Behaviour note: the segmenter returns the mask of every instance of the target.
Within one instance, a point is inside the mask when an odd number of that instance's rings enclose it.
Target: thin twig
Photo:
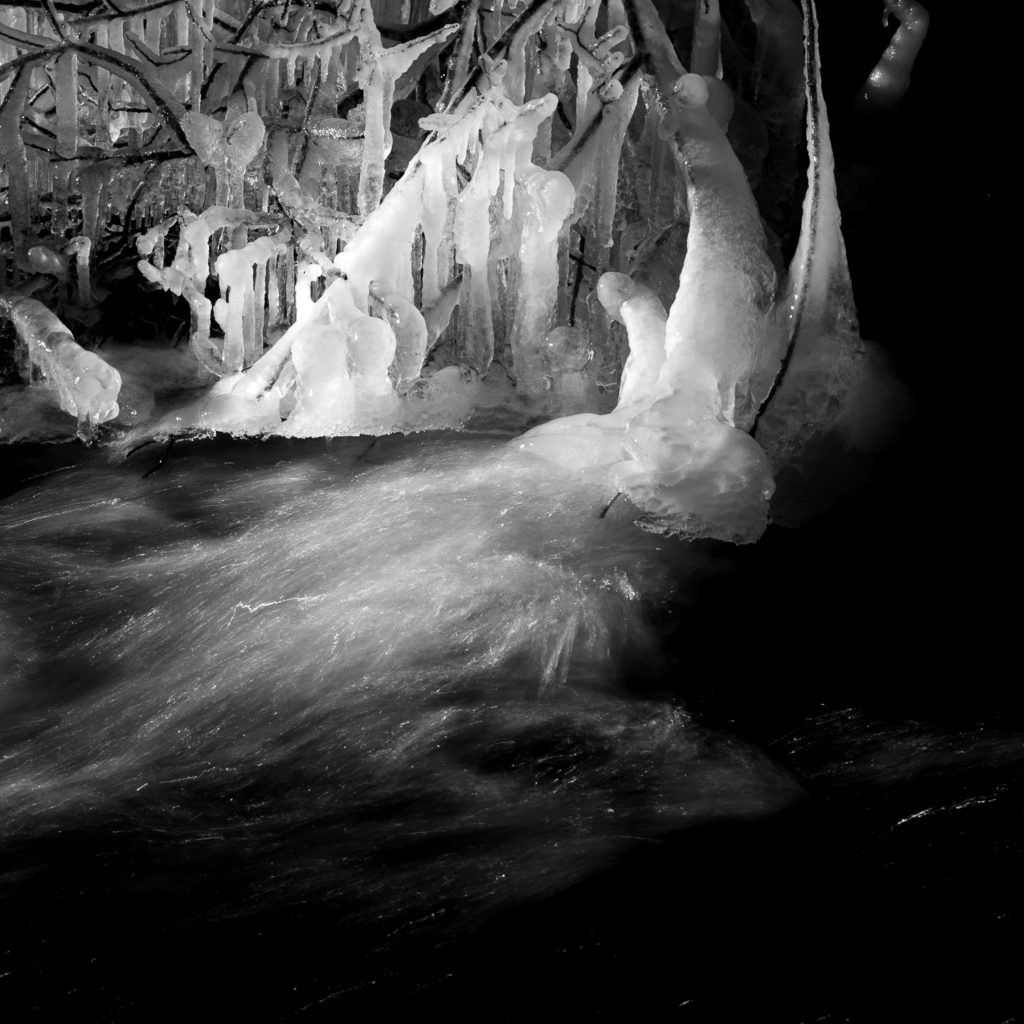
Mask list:
[[[623,492],[619,491],[614,496],[604,507],[599,516],[600,519],[604,519],[607,515],[609,511],[618,499],[622,496]]]
[[[143,474],[142,479],[146,479],[164,465],[170,454],[176,441],[176,437],[172,436],[169,440],[166,448],[156,464]]]

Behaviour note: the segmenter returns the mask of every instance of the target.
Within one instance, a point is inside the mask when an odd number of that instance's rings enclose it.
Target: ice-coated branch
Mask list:
[[[121,385],[120,373],[98,355],[82,348],[64,324],[39,301],[15,293],[0,291],[0,314],[12,321],[21,343],[25,346],[30,364],[41,373],[47,386],[54,394],[61,409],[77,419],[80,430],[87,431],[116,417],[119,411],[117,400]]]
[[[457,45],[449,60],[444,89],[436,107],[440,111],[447,109],[456,92],[467,79],[479,16],[480,0],[469,0],[468,5],[462,17],[460,37]]]
[[[365,127],[358,193],[358,209],[361,216],[367,216],[379,205],[383,190],[385,159],[390,151],[392,142],[390,128],[391,110],[396,82],[420,57],[449,38],[458,29],[458,25],[447,25],[428,36],[385,49],[367,6],[361,37],[361,56],[358,79],[364,95],[364,119]]]
[[[663,92],[668,93],[672,85],[685,71],[667,34],[657,10],[651,0],[628,0],[627,9],[634,28],[633,34],[641,49],[644,61],[650,71],[654,76]]]
[[[532,35],[552,13],[559,0],[530,0],[526,8],[517,14],[512,21],[488,47],[486,53],[481,56],[481,60],[472,70],[451,98],[445,110],[449,112],[457,109],[462,101],[485,73],[484,57],[493,62],[500,55],[509,51],[518,37]]]

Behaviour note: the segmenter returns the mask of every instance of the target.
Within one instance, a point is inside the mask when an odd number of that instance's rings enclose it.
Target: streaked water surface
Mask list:
[[[1,510],[0,631],[0,911],[7,920],[0,984],[24,1010],[75,1012],[79,1019],[129,1020],[193,1006],[234,1010],[246,1019],[374,1017],[421,1007],[516,1021],[543,987],[560,1014],[613,1015],[626,1006],[687,1020],[724,1019],[748,998],[717,983],[732,972],[754,979],[785,1019],[873,1020],[835,962],[787,979],[777,966],[787,943],[796,958],[822,958],[813,931],[846,933],[838,959],[853,971],[865,891],[881,899],[875,942],[886,947],[884,915],[903,919],[889,882],[923,862],[927,896],[950,901],[960,922],[970,881],[999,880],[1021,847],[1004,826],[1021,807],[1019,735],[988,717],[922,719],[885,703],[856,650],[809,675],[796,649],[821,655],[820,598],[784,611],[765,585],[783,570],[812,577],[814,559],[772,536],[753,553],[665,539],[639,531],[621,506],[601,517],[607,498],[508,455],[500,438],[428,438],[179,445],[158,469],[156,448],[117,463],[105,453],[58,448],[23,456]],[[969,908],[993,937],[1021,919],[999,884]],[[963,852],[960,829],[992,838]],[[798,639],[778,640],[778,622],[794,627]]]

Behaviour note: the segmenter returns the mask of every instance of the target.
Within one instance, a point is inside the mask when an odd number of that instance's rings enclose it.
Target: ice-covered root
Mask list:
[[[627,275],[609,271],[598,280],[597,295],[610,319],[626,325],[630,352],[623,369],[620,384],[618,406],[622,407],[652,396],[665,360],[665,337],[668,316],[663,305],[651,289],[630,279]]]
[[[675,83],[673,110],[662,129],[676,134],[691,214],[687,254],[666,326],[665,357],[648,409],[642,407],[630,418],[623,445],[627,460],[613,468],[609,477],[649,518],[649,528],[742,542],[755,541],[765,527],[772,479],[767,457],[742,429],[751,421],[746,406],[751,374],[768,326],[774,275],[765,250],[759,215],[743,170],[708,107],[709,92],[705,79],[690,73]]]
[[[118,396],[121,386],[120,373],[95,353],[85,350],[75,341],[70,331],[54,314],[38,301],[16,294],[0,292],[0,314],[11,320],[22,343],[26,348],[30,364],[37,368],[56,397],[60,408],[77,419],[80,432],[89,433],[98,425],[113,419],[118,415]]]
[[[697,429],[678,430],[679,418],[687,414],[673,395],[657,402],[640,421],[634,420],[626,431],[625,451],[632,457],[613,466],[608,474],[610,483],[645,513],[638,524],[653,532],[710,538],[735,543],[756,542],[767,527],[769,500],[775,488],[770,465],[763,451],[749,435],[723,422],[709,421]]]
[[[890,15],[897,19],[899,26],[884,54],[870,74],[861,91],[861,102],[872,107],[889,107],[899,102],[907,91],[913,66],[926,37],[929,24],[929,15],[923,6],[913,0],[884,0],[886,24]]]
[[[428,328],[424,317],[412,302],[394,290],[377,286],[375,282],[371,282],[370,291],[371,299],[376,300],[384,319],[391,327],[396,341],[395,354],[391,369],[396,392],[403,396],[420,376],[428,345]]]

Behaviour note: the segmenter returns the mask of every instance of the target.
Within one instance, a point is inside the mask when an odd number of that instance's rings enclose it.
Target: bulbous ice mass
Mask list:
[[[121,385],[120,373],[97,354],[82,348],[62,322],[36,299],[0,291],[0,312],[11,320],[25,348],[31,365],[38,369],[62,410],[76,418],[80,429],[89,430],[118,416],[118,395]]]

